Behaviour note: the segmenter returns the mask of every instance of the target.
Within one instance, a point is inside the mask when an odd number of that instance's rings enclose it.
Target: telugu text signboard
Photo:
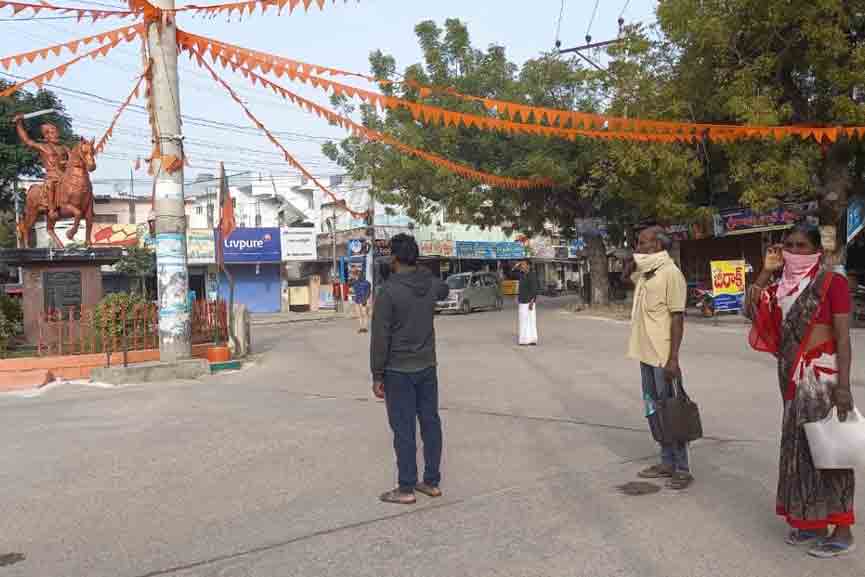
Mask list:
[[[282,260],[287,262],[300,261],[313,261],[318,258],[317,251],[316,232],[314,228],[289,227],[281,228],[281,242]]]
[[[742,260],[734,261],[714,261],[710,262],[714,305],[715,312],[735,312],[743,309],[745,290],[746,261]]]
[[[455,250],[457,258],[464,259],[489,260],[517,260],[525,258],[525,250],[521,243],[514,242],[458,241],[455,244]]]
[[[223,240],[224,258],[226,263],[276,263],[281,262],[282,256],[279,228],[236,228],[229,237]]]
[[[187,254],[188,264],[193,265],[210,264],[215,262],[215,251],[214,234],[211,229],[187,229]]]

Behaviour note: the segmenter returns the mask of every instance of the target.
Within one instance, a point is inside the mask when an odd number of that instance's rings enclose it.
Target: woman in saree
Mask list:
[[[779,383],[783,401],[783,417],[776,511],[792,528],[785,541],[790,545],[808,547],[812,557],[828,558],[848,554],[856,548],[850,531],[855,519],[854,507],[855,479],[853,470],[818,470],[814,466],[803,424],[824,419],[833,407],[837,408],[840,420],[845,420],[853,405],[850,387],[851,350],[850,335],[851,302],[846,278],[823,268],[819,230],[809,225],[797,225],[786,237],[783,244],[771,247],[766,255],[763,270],[750,288],[747,309],[753,321],[749,343],[756,350],[772,354],[777,358]]]

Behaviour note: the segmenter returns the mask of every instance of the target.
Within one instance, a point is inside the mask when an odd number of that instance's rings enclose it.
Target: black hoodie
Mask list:
[[[375,382],[382,382],[386,370],[401,372],[418,372],[436,365],[434,318],[436,302],[446,299],[449,291],[447,285],[424,269],[408,268],[389,276],[375,300],[372,323],[371,350],[371,369]]]

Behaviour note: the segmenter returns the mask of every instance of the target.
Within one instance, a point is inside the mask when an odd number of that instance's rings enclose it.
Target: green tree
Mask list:
[[[693,181],[700,175],[700,161],[694,151],[683,145],[630,145],[585,139],[576,142],[526,135],[509,135],[470,128],[423,125],[414,121],[406,110],[390,110],[381,116],[369,106],[359,107],[363,124],[390,134],[407,144],[464,162],[484,171],[510,176],[551,178],[559,184],[553,189],[518,191],[479,186],[418,159],[408,158],[384,146],[354,138],[325,145],[324,152],[356,178],[371,178],[379,200],[404,206],[413,217],[423,221],[443,203],[453,218],[483,226],[503,225],[528,234],[542,234],[549,223],[559,227],[566,236],[573,236],[576,219],[599,217],[609,220],[615,241],[619,240],[626,226],[646,218],[677,218],[691,214]],[[646,102],[647,94],[660,92],[664,75],[671,67],[639,28],[631,32],[627,47],[615,56],[619,74],[611,75],[581,66],[580,61],[546,53],[519,66],[507,59],[505,49],[494,45],[483,51],[472,47],[466,25],[450,18],[440,27],[426,20],[414,28],[425,60],[397,74],[394,58],[375,51],[370,58],[372,73],[379,78],[406,78],[425,84],[453,87],[457,92],[538,106],[589,112],[605,112],[611,104],[626,108],[626,101],[616,96],[629,92],[615,78],[634,78],[628,88],[636,101]],[[589,234],[588,243],[592,257],[593,302],[604,304],[608,298],[605,247],[598,236]],[[480,104],[437,93],[426,98],[424,102],[457,111],[489,114]],[[403,84],[383,84],[382,91],[410,100],[418,100],[417,90]],[[338,98],[335,103],[352,112],[349,102]],[[664,95],[652,94],[659,101]]]
[[[64,105],[56,94],[48,90],[40,90],[36,92],[19,91],[8,97],[0,98],[0,210],[12,210],[14,199],[12,189],[16,176],[39,178],[44,174],[35,153],[21,144],[16,132],[13,117],[19,113],[26,113],[44,109],[56,109],[58,113],[47,115],[26,124],[32,138],[41,138],[38,132],[38,126],[43,122],[51,122],[57,126],[64,142],[71,144],[78,138],[72,130],[70,117],[66,114]],[[0,80],[0,91],[9,86],[8,82]]]
[[[133,246],[125,249],[124,253],[120,260],[116,263],[115,268],[118,272],[129,275],[129,277],[138,281],[137,291],[133,290],[132,292],[145,297],[145,279],[155,273],[156,261],[155,254],[151,249],[141,246]]]
[[[675,60],[668,84],[671,100],[703,122],[769,124],[799,124],[807,126],[865,125],[865,2],[844,0],[660,0],[657,13],[661,33]],[[819,199],[821,223],[838,226],[842,234],[848,195],[862,188],[865,151],[860,141],[843,138],[835,142],[818,143],[792,139],[782,142],[747,142],[711,148],[722,158],[721,168],[728,175],[733,194],[746,204],[762,208],[789,198],[803,197]]]

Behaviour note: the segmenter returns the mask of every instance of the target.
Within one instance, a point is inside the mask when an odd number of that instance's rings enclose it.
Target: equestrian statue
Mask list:
[[[64,246],[54,229],[56,222],[63,218],[73,218],[73,225],[67,232],[67,238],[72,241],[77,233],[82,219],[86,221],[86,245],[90,247],[94,212],[94,198],[89,173],[95,170],[95,140],[81,139],[72,149],[60,142],[59,128],[50,123],[41,124],[40,130],[43,137],[42,141],[33,141],[24,127],[23,120],[53,112],[49,110],[23,115],[15,115],[15,122],[18,135],[22,142],[38,154],[45,172],[44,183],[31,185],[26,194],[25,212],[18,226],[18,235],[23,247],[29,247],[29,232],[40,215],[45,213],[48,233],[58,249]]]

